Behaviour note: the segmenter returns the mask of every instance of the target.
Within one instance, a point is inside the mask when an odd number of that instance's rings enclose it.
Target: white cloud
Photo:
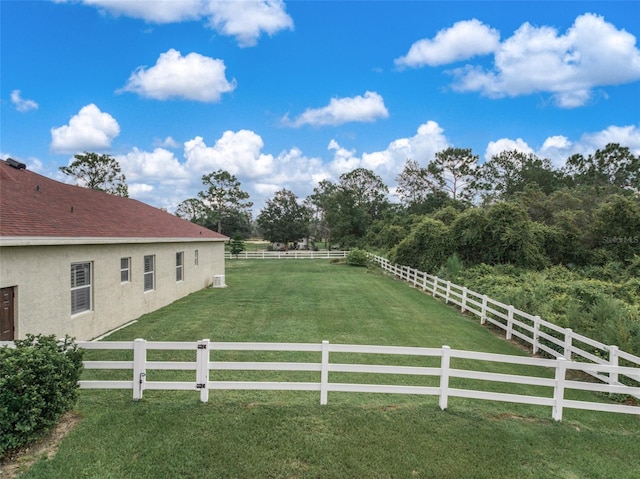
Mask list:
[[[223,0],[208,2],[208,11],[209,25],[219,32],[236,38],[240,46],[254,46],[262,32],[273,35],[283,29],[293,29],[293,21],[286,11],[285,3],[280,0],[252,1],[234,1]]]
[[[11,101],[14,105],[17,111],[22,112],[26,112],[34,109],[38,109],[39,105],[34,100],[28,99],[23,99],[21,95],[21,90],[13,90],[10,95]]]
[[[85,150],[96,150],[101,151],[109,148],[113,139],[119,135],[120,131],[120,127],[118,123],[110,114],[101,112],[99,108],[94,104],[89,104],[81,109],[79,112],[70,119],[69,124],[56,128],[51,129],[52,142],[50,146],[52,150],[57,153],[75,153]]]
[[[485,161],[491,160],[494,156],[499,154],[504,151],[511,151],[516,150],[525,154],[535,154],[534,150],[521,138],[514,140],[506,138],[502,138],[495,141],[489,142],[484,155]]]
[[[549,137],[545,140],[540,148],[536,150],[520,138],[515,140],[504,138],[489,143],[485,152],[484,158],[486,162],[496,155],[503,151],[516,150],[526,154],[533,154],[540,158],[545,158],[550,160],[555,168],[561,168],[569,157],[575,154],[586,156],[593,154],[597,149],[604,149],[608,143],[617,143],[624,147],[628,147],[633,154],[640,155],[640,125],[618,126],[612,125],[600,131],[583,134],[579,139],[572,141],[565,136],[559,135]]]
[[[229,82],[225,76],[226,66],[222,60],[210,58],[196,53],[190,53],[183,57],[180,52],[173,48],[160,55],[155,65],[147,69],[140,67],[131,75],[126,84],[120,91],[126,91],[133,92],[145,97],[163,100],[174,98],[180,98],[204,102],[218,102],[222,94],[233,91],[236,86],[235,80]]]
[[[491,98],[511,97],[542,92],[550,92],[556,105],[563,108],[573,108],[585,105],[592,97],[594,88],[601,86],[617,85],[640,80],[640,52],[635,45],[636,40],[633,35],[605,21],[603,17],[588,13],[578,17],[564,35],[559,35],[556,29],[548,26],[538,27],[525,23],[509,38],[503,42],[495,53],[493,70],[487,71],[477,66],[468,65],[452,72],[456,77],[455,89],[459,91],[477,91]]]
[[[169,136],[164,139],[163,140],[158,138],[154,139],[154,146],[160,147],[163,148],[177,148],[181,145],[175,140],[174,140],[172,136]]]
[[[316,126],[333,125],[339,125],[350,122],[372,122],[380,118],[387,118],[389,114],[385,106],[382,96],[375,92],[366,91],[364,96],[359,96],[343,98],[335,98],[331,99],[329,105],[325,107],[314,109],[308,109],[296,118],[293,122],[289,122],[286,117],[282,120],[285,124],[289,123],[293,126],[297,127],[307,124]]]
[[[329,145],[329,149],[335,151],[333,160],[329,163],[328,168],[336,177],[343,173],[348,172],[359,167],[370,169],[380,176],[387,185],[395,185],[395,178],[402,171],[407,159],[414,159],[424,166],[435,157],[436,152],[446,149],[449,145],[441,127],[434,121],[429,121],[419,126],[415,136],[397,139],[391,142],[385,150],[374,152],[364,152],[359,158],[353,150],[348,150],[342,147],[333,139]]]
[[[477,19],[457,22],[450,28],[439,31],[434,39],[422,39],[414,43],[406,55],[395,60],[396,65],[402,67],[409,67],[436,66],[466,60],[475,56],[490,54],[498,48],[500,35],[498,31],[485,25]]]
[[[215,145],[210,147],[206,145],[202,137],[198,136],[184,143],[184,154],[187,159],[187,167],[198,172],[206,173],[220,169],[226,170],[234,175],[240,175],[251,178],[262,176],[271,173],[273,169],[273,155],[262,155],[261,151],[264,145],[262,138],[251,130],[241,130],[237,132],[227,131],[216,141]]]
[[[163,24],[206,19],[207,26],[224,35],[235,37],[240,46],[253,46],[263,32],[269,35],[273,35],[281,30],[293,28],[293,21],[286,11],[286,6],[282,0],[246,0],[240,1],[218,0],[182,0],[178,1],[156,0],[134,1],[110,0],[80,0],[85,4],[116,16],[122,15],[134,18],[138,18],[151,23]]]

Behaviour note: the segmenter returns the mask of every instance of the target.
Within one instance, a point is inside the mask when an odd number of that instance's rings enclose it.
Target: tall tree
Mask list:
[[[264,239],[273,242],[280,242],[285,244],[288,249],[288,243],[300,240],[308,236],[309,230],[310,213],[304,205],[299,204],[296,195],[287,189],[283,189],[276,192],[273,198],[269,199],[257,218],[258,224],[262,231]]]
[[[597,186],[601,187],[611,185],[636,192],[640,191],[640,156],[635,156],[627,147],[623,147],[616,143],[610,143],[602,150],[598,149],[594,154],[585,158],[579,154],[574,155],[567,159],[565,170],[575,181],[579,185]]]
[[[63,173],[69,176],[75,177],[79,185],[81,186],[119,196],[128,197],[128,188],[125,175],[121,173],[121,168],[118,162],[112,157],[106,154],[99,155],[96,153],[86,151],[82,154],[78,154],[74,155],[74,160],[67,166],[60,167],[59,170]]]
[[[401,201],[406,207],[410,208],[423,203],[427,200],[428,196],[432,194],[436,189],[436,184],[433,178],[430,177],[426,168],[421,167],[416,160],[411,159],[407,159],[403,171],[395,178],[398,184],[397,193],[400,197]]]
[[[216,231],[222,233],[223,221],[239,214],[245,214],[249,219],[249,210],[254,203],[246,201],[250,195],[241,189],[241,184],[235,176],[224,170],[219,170],[202,176],[202,182],[206,189],[198,193],[198,196],[209,210],[209,218],[218,224]]]
[[[472,149],[450,148],[437,152],[433,161],[428,164],[427,171],[438,190],[446,192],[455,200],[471,200],[474,193],[471,187],[475,179],[478,156],[472,154]]]
[[[485,203],[492,203],[499,200],[511,200],[519,193],[531,188],[538,189],[547,195],[560,188],[568,185],[568,179],[562,171],[554,169],[549,159],[539,159],[536,155],[528,154],[515,150],[505,150],[494,156],[480,167],[474,187],[481,195]]]
[[[207,215],[207,208],[201,200],[196,198],[190,198],[180,203],[176,208],[175,215],[179,217],[204,226],[204,221]]]
[[[364,208],[368,214],[372,219],[376,218],[388,205],[388,201],[387,196],[388,192],[388,188],[383,182],[381,178],[372,171],[364,168],[358,168],[340,176],[340,188],[351,196],[356,207]]]

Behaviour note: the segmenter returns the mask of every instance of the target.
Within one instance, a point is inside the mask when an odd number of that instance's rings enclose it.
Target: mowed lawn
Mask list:
[[[451,398],[447,412],[439,410],[437,397],[340,393],[329,393],[328,405],[320,406],[318,392],[211,391],[208,404],[200,403],[198,392],[145,391],[143,401],[131,401],[131,391],[82,390],[77,410],[83,421],[66,437],[54,458],[40,461],[20,476],[24,478],[496,478],[637,478],[640,470],[640,417],[565,409],[562,423],[551,421],[551,408]],[[207,338],[213,341],[298,342],[440,347],[522,355],[528,354],[452,308],[374,269],[355,268],[322,260],[227,260],[227,288],[203,290],[168,306],[109,336],[106,340],[192,341]],[[316,373],[212,372],[211,379],[251,379],[319,381]],[[329,380],[434,385],[437,378],[358,375],[342,378],[332,374]],[[397,357],[387,358],[362,355],[348,360],[415,365],[437,365],[426,358]],[[243,359],[318,361],[318,356],[304,358],[283,353],[244,353]],[[550,371],[488,363],[482,368],[515,374],[534,374],[552,377]],[[485,388],[523,394],[549,394],[549,390],[516,385],[484,384]],[[238,359],[240,353],[211,352],[212,360]],[[187,360],[177,352],[162,352],[158,358]],[[479,386],[479,382],[459,381],[454,387]],[[605,397],[582,394],[583,399],[606,401]],[[462,361],[452,367],[481,367]],[[125,357],[127,353],[108,352],[113,359]],[[103,357],[105,353],[93,351],[86,358]],[[164,372],[169,377],[192,373]],[[332,356],[332,362],[348,358]]]

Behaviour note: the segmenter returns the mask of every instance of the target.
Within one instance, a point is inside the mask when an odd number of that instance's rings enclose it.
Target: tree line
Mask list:
[[[202,176],[203,189],[195,197],[184,200],[175,210],[176,215],[231,237],[245,237],[258,234],[268,241],[288,244],[309,237],[335,248],[367,248],[386,254],[399,263],[434,272],[454,253],[466,264],[507,264],[536,269],[555,264],[576,265],[601,264],[611,261],[629,262],[640,253],[640,158],[627,147],[612,143],[588,156],[576,154],[568,158],[562,168],[555,168],[549,160],[517,151],[503,151],[481,165],[471,149],[448,148],[435,154],[433,160],[424,165],[413,159],[408,159],[396,180],[395,192],[401,203],[390,203],[388,186],[371,170],[358,168],[342,175],[335,182],[324,180],[318,183],[311,195],[302,199],[286,188],[276,192],[253,221],[250,197],[235,176],[222,169]],[[67,167],[59,168],[63,173],[75,177],[85,186],[123,196],[128,194],[126,180],[117,161],[109,156],[85,152]]]

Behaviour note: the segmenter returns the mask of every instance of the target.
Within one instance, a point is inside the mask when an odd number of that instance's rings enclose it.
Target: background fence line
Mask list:
[[[138,339],[128,342],[79,342],[77,346],[90,350],[133,350],[133,359],[126,361],[84,361],[85,370],[104,370],[121,369],[133,371],[131,380],[82,380],[78,383],[82,389],[132,389],[134,401],[142,399],[145,390],[189,390],[199,392],[201,402],[208,402],[210,390],[255,390],[314,391],[320,393],[320,404],[327,405],[329,392],[407,394],[438,396],[439,408],[447,410],[449,398],[456,397],[537,405],[551,407],[553,420],[562,421],[563,409],[570,408],[629,414],[640,414],[640,407],[620,404],[572,400],[567,398],[567,389],[617,394],[640,394],[640,388],[567,379],[567,370],[604,373],[635,374],[638,370],[617,366],[571,362],[562,357],[551,359],[496,354],[452,349],[447,346],[436,348],[332,344],[327,341],[320,343],[251,343],[215,342],[205,339],[195,342],[157,342]],[[283,371],[317,373],[319,380],[309,382],[291,381],[213,381],[208,378],[212,371]],[[211,353],[222,351],[258,351],[310,353],[320,360],[319,362],[211,361]],[[435,358],[433,365],[427,366],[350,363],[334,363],[329,360],[333,353],[364,354],[374,354],[378,357],[395,355],[428,357]],[[331,382],[329,378],[343,373],[426,376],[435,377],[434,385],[419,385]],[[452,378],[460,378],[502,383],[544,386],[548,392],[547,396],[517,394],[478,389],[451,387]],[[512,364],[540,367],[548,376],[528,376],[498,373],[474,369],[458,369],[451,366],[452,359],[474,360],[474,366],[482,362]],[[196,361],[149,361],[146,353],[151,350],[179,350],[196,351]],[[149,370],[193,371],[192,379],[185,381],[172,381],[148,380]]]
[[[508,305],[451,282],[406,266],[393,265],[386,259],[377,255],[369,254],[373,262],[387,272],[438,298],[442,299],[459,307],[462,313],[470,312],[479,317],[481,325],[488,323],[504,331],[506,340],[515,338],[530,346],[533,354],[543,353],[553,358],[563,358],[568,361],[583,362],[612,367],[606,370],[595,369],[582,369],[587,373],[605,383],[622,386],[626,384],[637,386],[640,382],[640,357],[622,351],[615,345],[607,345],[577,333],[568,328],[564,328],[517,309],[512,305]],[[629,394],[640,397],[637,393],[630,390]]]
[[[338,258],[344,258],[348,255],[349,251],[328,250],[315,251],[311,250],[268,251],[246,251],[242,252],[237,255],[233,255],[229,252],[225,252],[225,259],[309,259]]]

